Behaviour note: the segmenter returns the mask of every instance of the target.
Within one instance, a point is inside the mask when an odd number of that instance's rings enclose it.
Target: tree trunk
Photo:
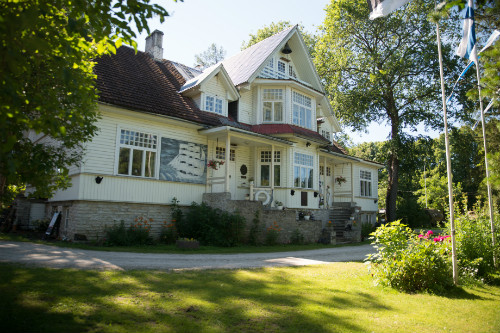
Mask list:
[[[388,187],[386,197],[386,217],[388,222],[396,221],[397,217],[396,214],[398,190],[399,170],[399,155],[400,147],[399,124],[399,115],[396,106],[393,93],[391,89],[388,89],[387,93],[388,107],[388,115],[391,121],[391,138],[390,145],[391,149],[388,161]]]

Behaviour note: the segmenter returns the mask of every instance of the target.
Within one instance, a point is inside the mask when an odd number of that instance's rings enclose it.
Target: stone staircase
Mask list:
[[[334,229],[336,233],[336,237],[339,242],[345,240],[344,233],[346,230],[346,226],[350,220],[351,215],[352,216],[354,209],[351,205],[351,203],[335,203],[330,210],[329,219],[332,223]]]

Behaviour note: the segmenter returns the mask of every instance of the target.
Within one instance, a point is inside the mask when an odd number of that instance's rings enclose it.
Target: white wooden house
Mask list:
[[[95,67],[99,97],[99,134],[87,145],[83,163],[71,170],[72,188],[55,193],[48,204],[63,212],[62,232],[70,237],[75,233],[84,233],[92,239],[91,230],[141,212],[162,219],[162,209],[176,197],[182,205],[201,201],[204,193],[229,192],[232,200],[260,200],[274,207],[270,199],[281,201],[286,208],[314,209],[335,207],[336,203],[349,203],[360,208],[363,221],[376,222],[378,170],[382,165],[350,156],[332,140],[332,134],[341,130],[297,26],[294,26],[262,41],[202,72],[162,58],[162,33],[156,30],[147,40],[145,53],[125,47],[118,48],[116,55],[100,58]],[[211,161],[225,162],[215,170],[206,165]]]

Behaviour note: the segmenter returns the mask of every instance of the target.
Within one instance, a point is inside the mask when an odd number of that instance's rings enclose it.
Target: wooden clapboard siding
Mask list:
[[[252,93],[253,89],[252,91],[240,91],[241,96],[239,100],[239,112],[238,117],[239,117],[238,121],[243,122],[241,123],[254,124],[255,122],[254,117],[253,106],[254,96]]]

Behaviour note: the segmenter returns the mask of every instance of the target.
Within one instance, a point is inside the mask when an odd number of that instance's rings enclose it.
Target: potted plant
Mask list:
[[[283,203],[281,201],[277,200],[276,199],[275,204],[278,210],[283,210]]]
[[[208,167],[214,170],[218,170],[219,166],[223,165],[224,163],[224,161],[214,160],[209,160],[207,166]]]
[[[347,181],[345,177],[341,176],[337,176],[336,178],[335,176],[335,182],[338,183],[339,187],[340,186]]]
[[[304,219],[305,220],[310,220],[311,215],[311,211],[306,211],[308,210],[302,212]]]

